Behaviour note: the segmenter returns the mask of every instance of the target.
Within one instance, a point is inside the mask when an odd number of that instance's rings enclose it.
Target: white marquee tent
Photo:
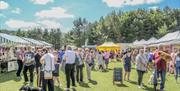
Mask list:
[[[156,42],[158,40],[154,37],[152,37],[148,40],[147,40],[146,44],[149,45],[147,44],[152,44]]]
[[[0,33],[0,43],[9,44],[13,44],[26,45],[30,44],[31,43],[17,36],[5,34],[4,33]]]
[[[24,39],[27,41],[28,41],[33,45],[37,46],[41,46],[46,45],[37,40],[29,38],[25,38],[23,36],[23,40]]]
[[[48,42],[33,39],[29,38],[20,37],[12,35],[9,35],[4,33],[0,33],[0,45],[2,46],[6,45],[4,46],[11,45],[15,45],[20,46],[18,45],[23,46],[27,45],[40,46],[45,46],[52,47],[52,44],[46,43]]]
[[[176,32],[169,33],[164,36],[158,40],[157,39],[156,43],[160,43],[172,41],[180,40],[180,31],[176,31]]]

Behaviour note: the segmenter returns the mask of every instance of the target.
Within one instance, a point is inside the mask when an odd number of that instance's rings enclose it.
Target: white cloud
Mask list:
[[[21,13],[21,9],[19,8],[14,8],[16,9],[12,10],[12,13],[19,14]]]
[[[38,24],[42,25],[41,26],[41,27],[50,29],[53,28],[61,28],[62,27],[59,22],[54,21],[50,20],[52,21],[48,20],[41,20],[43,21],[38,21]]]
[[[6,9],[10,6],[9,5],[8,3],[4,1],[0,1],[0,9]]]
[[[149,7],[149,9],[155,10],[159,8],[158,6],[151,6],[153,7]]]
[[[5,22],[5,23],[8,27],[13,29],[13,28],[17,29],[18,28],[32,28],[40,26],[38,24],[33,22],[29,22],[21,20],[10,19]]]
[[[43,10],[35,13],[35,17],[36,16],[40,18],[52,18],[56,19],[65,18],[73,18],[73,15],[71,14],[66,13],[66,10],[60,7],[53,7],[49,10]]]
[[[123,7],[125,2],[125,0],[103,0],[104,4],[105,3],[110,7]]]
[[[0,13],[0,17],[6,18],[6,16],[4,14]]]
[[[41,28],[45,28],[52,29],[53,28],[54,29],[59,28],[63,28],[63,27],[60,23],[55,21],[56,20],[43,20],[35,21],[35,22],[20,20],[10,19],[5,22],[5,23],[9,28],[14,29],[22,28],[23,29],[30,29],[38,27]]]
[[[55,0],[31,0],[31,2],[33,2],[35,4],[45,5],[46,4],[51,2],[51,3]]]
[[[120,7],[129,6],[133,6],[147,4],[156,4],[161,2],[163,0],[103,0],[104,4],[105,3],[110,7]]]

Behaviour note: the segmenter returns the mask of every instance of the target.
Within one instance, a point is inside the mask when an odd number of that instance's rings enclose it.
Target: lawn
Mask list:
[[[122,64],[119,62],[111,62],[110,65],[110,70],[107,72],[92,71],[92,78],[93,82],[87,82],[89,81],[85,80],[84,84],[77,84],[76,83],[77,87],[73,87],[75,91],[153,91],[153,87],[152,85],[148,85],[148,82],[147,84],[150,75],[152,74],[149,72],[145,74],[143,82],[145,84],[144,88],[140,89],[138,88],[136,84],[137,80],[137,74],[135,69],[134,68],[133,66],[132,71],[130,79],[132,81],[128,82],[126,81],[122,82],[124,83],[123,85],[119,84],[117,84],[113,85],[112,81],[113,75],[113,70],[111,70],[115,67],[122,67]],[[15,72],[8,72],[10,73],[0,74],[0,91],[18,91],[18,90],[23,84],[24,79],[23,79],[20,81],[16,81]],[[180,89],[180,84],[176,84],[174,79],[173,75],[169,75],[171,76],[167,76],[166,84],[165,87],[165,91],[180,91],[177,89]],[[62,87],[60,88],[59,89],[56,85],[55,87],[55,91],[63,91],[66,85],[65,76],[63,72],[60,72],[60,79],[62,83]],[[84,79],[86,79],[86,74],[84,71]],[[35,78],[36,80],[36,77]]]

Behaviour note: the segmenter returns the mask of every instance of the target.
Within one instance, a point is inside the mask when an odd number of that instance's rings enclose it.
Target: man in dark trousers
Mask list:
[[[18,69],[16,75],[17,75],[17,79],[20,80],[21,79],[20,75],[23,67],[23,59],[24,55],[23,54],[23,48],[21,46],[20,50],[19,50],[16,52],[17,58]]]
[[[75,57],[76,59],[75,52],[71,50],[73,49],[69,46],[68,46],[66,51],[65,52],[64,56],[65,64],[65,70],[66,78],[67,86],[66,91],[69,91],[70,89],[70,78],[72,81],[72,86],[75,86],[75,79],[74,75],[75,67]]]
[[[23,71],[25,83],[26,85],[28,81],[27,71],[29,70],[30,76],[30,85],[33,85],[33,79],[34,65],[35,63],[34,58],[34,54],[31,50],[31,47],[28,47],[28,51],[24,53],[24,70]]]
[[[40,72],[41,62],[40,64],[41,54],[41,50],[39,49],[36,50],[35,59],[35,64],[37,77],[37,86],[40,87],[41,85]]]

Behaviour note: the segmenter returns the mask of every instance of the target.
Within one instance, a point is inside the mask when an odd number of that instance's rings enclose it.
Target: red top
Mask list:
[[[165,70],[166,70],[166,61],[164,59],[160,58],[160,56],[157,50],[154,54],[153,60],[154,58],[155,62],[155,67],[156,67],[158,71]]]
[[[164,59],[160,58],[158,58],[155,62],[155,67],[156,67],[158,71],[165,70],[166,70],[166,61]]]

